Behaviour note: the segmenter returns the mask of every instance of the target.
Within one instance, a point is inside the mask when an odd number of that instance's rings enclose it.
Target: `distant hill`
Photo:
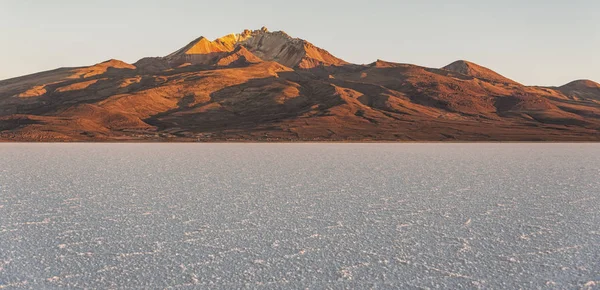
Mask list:
[[[458,60],[444,67],[443,69],[469,76],[492,82],[495,82],[509,84],[519,84],[514,81],[503,76],[487,68],[471,62],[463,60]]]
[[[600,84],[597,83],[590,80],[576,80],[560,87],[557,89],[564,94],[572,98],[594,100],[600,101]]]

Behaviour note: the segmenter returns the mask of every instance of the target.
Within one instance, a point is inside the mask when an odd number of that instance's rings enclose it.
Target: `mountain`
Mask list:
[[[165,57],[169,62],[173,64],[189,63],[194,64],[202,64],[206,65],[211,64],[218,63],[220,59],[226,56],[230,53],[242,47],[246,49],[245,53],[253,58],[269,61],[274,61],[291,68],[309,69],[319,66],[344,65],[348,63],[335,57],[325,50],[321,49],[306,41],[301,39],[293,38],[281,31],[275,32],[270,32],[264,26],[262,29],[253,31],[247,30],[239,34],[231,34],[211,41],[204,37],[201,37],[193,41],[184,47]]]
[[[591,81],[576,81],[560,87],[525,86],[480,65],[461,60],[439,69],[379,60],[365,65],[351,64],[304,40],[263,28],[229,35],[213,40],[202,37],[163,57],[146,57],[132,64],[111,60],[88,67],[66,68],[0,81],[0,140],[11,141],[280,141],[600,141],[600,90],[598,84]]]
[[[557,89],[567,96],[577,99],[586,99],[600,101],[600,84],[597,83],[590,80],[576,80],[560,87]]]
[[[503,76],[487,68],[468,61],[462,60],[458,60],[442,68],[443,69],[451,71],[476,78],[488,81],[493,82],[508,84],[519,84],[514,81]]]

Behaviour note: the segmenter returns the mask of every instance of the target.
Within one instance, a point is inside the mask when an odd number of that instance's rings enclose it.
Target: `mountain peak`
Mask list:
[[[347,62],[335,57],[325,50],[315,46],[308,41],[292,37],[282,31],[278,31],[270,32],[265,26],[258,30],[251,30],[247,29],[238,34],[230,34],[211,41],[203,37],[198,38],[184,47],[165,57],[170,63],[177,64],[186,62],[198,64],[208,64],[213,63],[218,59],[230,53],[240,46],[244,46],[249,52],[266,61],[274,61],[286,66],[293,68],[309,69],[319,66],[335,66],[347,64]]]
[[[499,74],[487,68],[472,62],[465,60],[458,60],[454,62],[442,68],[442,69],[458,73],[480,79],[490,81],[503,83],[518,84],[518,83]]]
[[[581,80],[576,80],[562,86],[563,87],[569,87],[588,88],[600,88],[600,84],[588,79],[579,79]]]
[[[106,73],[110,69],[123,69],[132,70],[136,69],[136,66],[127,63],[119,60],[111,59],[106,61],[96,64],[92,66],[79,68],[73,70],[74,74],[68,78],[86,78],[99,75]]]
[[[120,60],[115,59],[111,59],[97,64],[93,66],[102,67],[121,68],[129,69],[133,69],[137,68],[135,66]]]
[[[376,60],[376,61],[368,65],[372,67],[382,68],[386,68],[397,67],[402,66],[402,64],[391,62],[386,61],[379,59]]]
[[[600,84],[590,80],[584,79],[576,80],[562,86],[558,87],[559,91],[568,96],[574,98],[585,99],[600,100]]]
[[[167,58],[180,56],[181,55],[187,55],[208,54],[218,52],[225,52],[229,50],[225,47],[221,41],[211,41],[203,36],[201,36],[191,42],[187,45],[173,53],[167,56]]]

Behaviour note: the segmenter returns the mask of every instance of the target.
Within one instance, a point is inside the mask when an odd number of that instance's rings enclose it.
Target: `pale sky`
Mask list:
[[[371,63],[377,59],[433,67],[441,67],[460,58],[483,65],[519,82],[530,85],[561,85],[576,79],[590,79],[600,83],[600,0],[505,0],[501,1],[469,0],[416,0],[412,1],[392,0],[312,0],[296,1],[274,0],[217,0],[204,1],[168,0],[0,0],[0,80],[59,67],[91,65],[112,58],[132,63],[143,57],[167,55],[202,35],[211,39],[228,34],[266,26],[271,30],[282,30],[294,37],[303,38],[345,60],[354,63]]]

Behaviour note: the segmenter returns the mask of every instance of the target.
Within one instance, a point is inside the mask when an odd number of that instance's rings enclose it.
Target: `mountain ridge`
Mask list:
[[[480,65],[461,59],[439,69],[379,60],[365,65],[349,63],[303,39],[294,38],[281,31],[271,32],[264,27],[210,40],[200,37],[164,57],[145,57],[132,64],[113,59],[86,67],[63,68],[0,81],[0,140],[9,141],[276,141],[600,141],[600,85],[590,80],[577,80],[559,87],[525,86]]]
[[[335,57],[325,50],[315,46],[311,43],[305,40],[294,38],[282,31],[270,32],[265,26],[259,30],[250,30],[246,29],[242,33],[225,35],[212,41],[202,36],[198,38],[176,51],[164,57],[168,61],[172,63],[188,62],[194,64],[207,64],[216,62],[227,53],[231,52],[241,46],[244,46],[247,50],[261,59],[268,61],[275,61],[291,68],[296,68],[308,69],[323,65],[344,65],[349,63]]]

